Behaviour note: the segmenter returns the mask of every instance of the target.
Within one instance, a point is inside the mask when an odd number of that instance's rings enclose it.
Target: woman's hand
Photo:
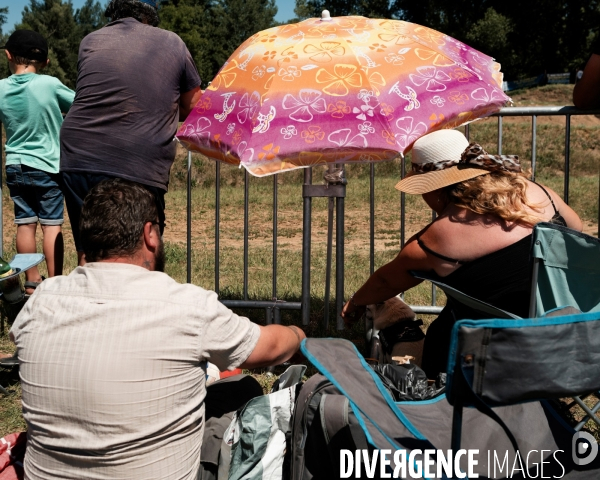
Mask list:
[[[366,306],[357,306],[354,302],[352,296],[345,305],[342,310],[341,316],[345,321],[349,325],[354,323],[360,319],[366,310]]]

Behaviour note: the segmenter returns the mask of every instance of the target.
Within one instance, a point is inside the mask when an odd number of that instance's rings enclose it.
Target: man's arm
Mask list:
[[[269,325],[265,327],[260,326],[260,336],[254,349],[245,362],[240,365],[241,368],[250,369],[260,367],[280,364],[289,359],[292,355],[298,351],[301,341],[306,338],[305,333],[299,328],[294,326]]]
[[[600,55],[596,54],[592,54],[585,68],[582,78],[575,85],[573,92],[573,102],[576,107],[584,109],[592,109],[600,107]]]
[[[184,93],[180,95],[179,110],[179,120],[184,121],[192,110],[200,98],[203,93],[199,86],[189,91]]]

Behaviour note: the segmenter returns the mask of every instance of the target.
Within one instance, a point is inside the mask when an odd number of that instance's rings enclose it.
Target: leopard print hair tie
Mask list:
[[[424,173],[432,171],[442,170],[459,165],[471,166],[491,171],[502,170],[519,174],[522,170],[520,164],[519,157],[515,155],[494,155],[488,154],[478,143],[472,143],[462,152],[460,160],[450,160],[419,164],[412,164],[413,171],[417,173]]]

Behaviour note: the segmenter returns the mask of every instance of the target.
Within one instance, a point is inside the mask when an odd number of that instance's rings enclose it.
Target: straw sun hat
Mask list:
[[[423,194],[498,170],[514,172],[521,172],[518,156],[508,155],[490,155],[479,145],[468,141],[463,134],[456,130],[445,129],[436,131],[422,137],[415,142],[412,149],[412,170],[394,188],[403,192],[413,194]]]

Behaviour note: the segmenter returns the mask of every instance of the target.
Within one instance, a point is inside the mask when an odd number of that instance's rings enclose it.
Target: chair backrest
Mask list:
[[[555,308],[569,305],[577,308],[583,312],[595,312],[600,311],[600,239],[578,232],[568,228],[547,223],[540,223],[534,228],[532,254],[533,262],[532,289],[532,295],[530,311],[530,317],[538,317]]]
[[[457,399],[465,405],[476,405],[479,400],[490,406],[507,405],[521,402],[578,395],[600,389],[600,312],[593,313],[515,320],[461,320],[455,324],[452,333],[448,369],[447,397],[452,404]]]

